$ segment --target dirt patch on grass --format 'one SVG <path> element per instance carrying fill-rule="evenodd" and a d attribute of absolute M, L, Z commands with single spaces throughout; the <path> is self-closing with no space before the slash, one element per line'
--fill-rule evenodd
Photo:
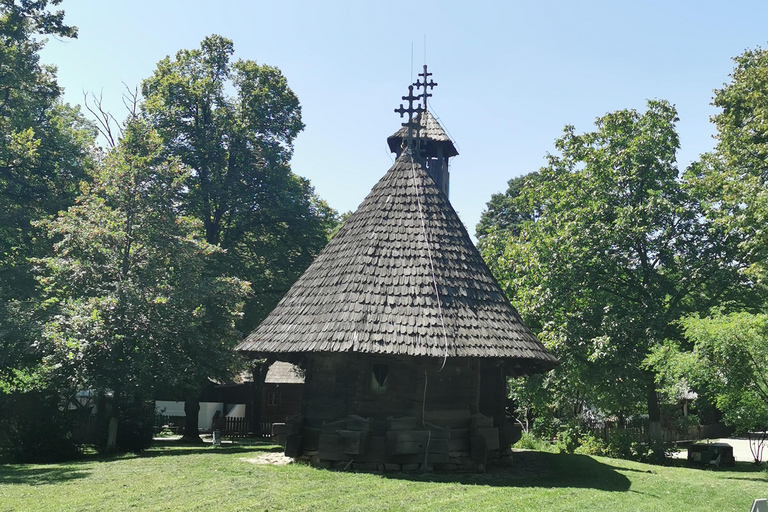
<path fill-rule="evenodd" d="M 267 465 L 286 465 L 294 461 L 292 458 L 286 456 L 282 453 L 278 452 L 273 452 L 271 453 L 265 453 L 252 458 L 248 458 L 244 457 L 239 459 L 252 464 Z"/>

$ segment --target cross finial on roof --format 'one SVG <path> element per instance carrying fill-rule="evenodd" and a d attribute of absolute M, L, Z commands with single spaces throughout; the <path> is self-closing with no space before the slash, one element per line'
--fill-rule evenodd
<path fill-rule="evenodd" d="M 414 148 L 413 139 L 418 136 L 418 131 L 419 125 L 418 118 L 414 118 L 414 114 L 419 114 L 424 111 L 424 107 L 418 104 L 414 107 L 413 102 L 421 97 L 413 94 L 414 85 L 409 85 L 409 95 L 401 98 L 409 103 L 407 109 L 402 104 L 394 111 L 402 117 L 406 114 L 408 114 L 408 121 L 401 124 L 407 128 L 407 141 L 409 148 Z"/>
<path fill-rule="evenodd" d="M 428 78 L 433 74 L 428 72 L 426 63 L 423 67 L 423 72 L 417 75 L 423 79 L 420 81 L 418 80 L 413 84 L 417 89 L 422 88 L 423 90 L 421 96 L 423 109 L 426 110 L 427 106 L 427 98 L 433 95 L 428 91 L 439 84 Z"/>

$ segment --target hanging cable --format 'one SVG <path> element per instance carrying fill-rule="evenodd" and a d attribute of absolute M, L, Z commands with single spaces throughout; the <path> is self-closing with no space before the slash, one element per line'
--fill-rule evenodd
<path fill-rule="evenodd" d="M 428 379 L 426 368 L 424 371 L 425 375 L 425 379 L 423 396 L 422 405 L 422 425 L 424 429 L 428 432 L 428 437 L 425 449 L 424 468 L 426 470 L 428 462 L 429 447 L 431 440 L 431 430 L 427 427 L 425 417 L 426 400 Z"/>
<path fill-rule="evenodd" d="M 416 178 L 415 163 L 412 152 L 409 152 L 411 163 L 411 176 L 416 194 L 417 205 L 421 222 L 422 231 L 427 249 L 427 252 L 432 280 L 435 293 L 444 342 L 444 356 L 442 365 L 438 371 L 442 371 L 445 366 L 449 352 L 447 335 L 446 331 L 438 285 L 428 236 L 423 211 L 418 184 Z"/>

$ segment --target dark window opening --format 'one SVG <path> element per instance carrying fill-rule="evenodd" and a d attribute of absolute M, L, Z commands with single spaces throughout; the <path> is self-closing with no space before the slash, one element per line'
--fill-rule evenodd
<path fill-rule="evenodd" d="M 371 390 L 375 393 L 383 393 L 386 391 L 388 378 L 388 365 L 377 363 L 371 364 Z"/>
<path fill-rule="evenodd" d="M 270 406 L 278 406 L 279 404 L 279 400 L 278 393 L 276 392 L 269 392 L 267 395 L 267 405 Z"/>

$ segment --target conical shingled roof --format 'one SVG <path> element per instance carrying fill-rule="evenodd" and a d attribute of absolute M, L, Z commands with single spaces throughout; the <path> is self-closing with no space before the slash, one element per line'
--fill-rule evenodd
<path fill-rule="evenodd" d="M 556 364 L 556 358 L 548 352 L 524 324 L 495 281 L 449 202 L 428 174 L 404 152 L 266 319 L 237 347 L 238 351 L 252 354 L 302 352 L 343 352 L 444 357 L 488 357 L 517 359 L 524 372 L 547 370 Z M 434 281 L 439 289 L 440 309 L 435 294 Z M 429 251 L 424 231 L 429 239 Z"/>
<path fill-rule="evenodd" d="M 459 155 L 453 143 L 453 142 L 429 110 L 425 110 L 418 117 L 419 128 L 417 137 L 424 140 L 428 143 L 441 143 L 444 148 L 444 157 L 449 158 Z M 398 153 L 403 141 L 407 138 L 407 127 L 403 126 L 386 140 L 392 152 Z"/>

